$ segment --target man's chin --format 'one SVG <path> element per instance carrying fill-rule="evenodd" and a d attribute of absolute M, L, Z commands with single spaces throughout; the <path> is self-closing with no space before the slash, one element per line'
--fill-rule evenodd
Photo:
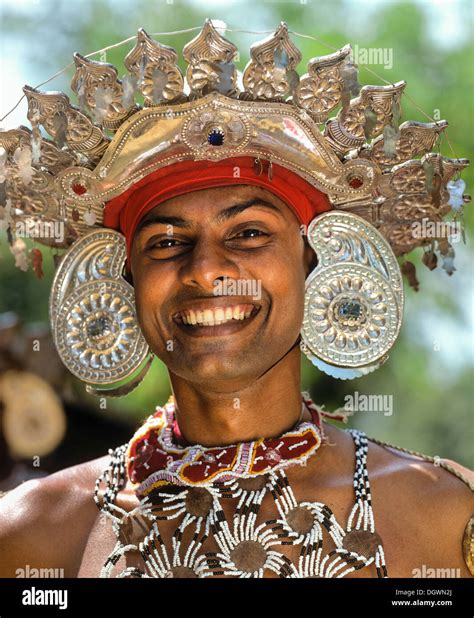
<path fill-rule="evenodd" d="M 247 353 L 241 357 L 235 355 L 227 356 L 222 354 L 216 355 L 209 354 L 204 357 L 196 358 L 190 357 L 188 362 L 180 362 L 179 366 L 168 365 L 168 368 L 171 373 L 185 380 L 202 386 L 206 385 L 213 389 L 218 385 L 225 390 L 232 390 L 237 387 L 245 385 L 252 381 L 255 381 L 260 373 L 258 368 L 252 366 Z"/>

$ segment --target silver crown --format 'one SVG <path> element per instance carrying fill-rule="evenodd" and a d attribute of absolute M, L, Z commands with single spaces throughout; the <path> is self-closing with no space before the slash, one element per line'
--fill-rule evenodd
<path fill-rule="evenodd" d="M 149 173 L 174 162 L 189 159 L 218 160 L 237 155 L 271 160 L 296 172 L 326 194 L 336 209 L 358 214 L 380 230 L 398 256 L 418 246 L 430 244 L 433 239 L 413 233 L 413 223 L 438 222 L 471 198 L 463 195 L 464 181 L 454 179 L 469 163 L 468 159 L 451 159 L 430 151 L 448 124 L 444 121 L 429 123 L 409 121 L 399 124 L 404 81 L 384 86 L 367 85 L 360 88 L 349 44 L 332 54 L 311 59 L 303 76 L 296 72 L 302 55 L 290 38 L 287 25 L 282 23 L 274 34 L 251 46 L 249 61 L 241 76 L 234 65 L 237 47 L 218 32 L 209 19 L 199 34 L 182 49 L 187 68 L 183 76 L 176 51 L 159 43 L 140 28 L 134 47 L 123 60 L 128 73 L 120 80 L 115 66 L 74 54 L 75 69 L 71 87 L 79 103 L 75 107 L 66 94 L 25 87 L 30 126 L 0 132 L 0 176 L 5 179 L 6 210 L 14 237 L 16 222 L 49 224 L 60 220 L 65 227 L 64 239 L 38 237 L 38 242 L 68 248 L 93 227 L 103 226 L 103 205 Z M 446 254 L 450 244 L 443 240 L 438 247 Z M 52 139 L 41 137 L 41 126 Z"/>

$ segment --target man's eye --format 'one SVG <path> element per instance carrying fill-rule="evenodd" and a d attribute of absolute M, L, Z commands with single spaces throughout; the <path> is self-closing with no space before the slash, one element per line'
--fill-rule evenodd
<path fill-rule="evenodd" d="M 173 238 L 167 238 L 162 240 L 154 242 L 152 245 L 150 245 L 149 249 L 161 249 L 172 248 L 180 246 L 182 244 L 180 241 Z"/>
<path fill-rule="evenodd" d="M 255 238 L 261 236 L 268 236 L 268 234 L 258 229 L 254 228 L 248 228 L 238 233 L 234 238 Z"/>

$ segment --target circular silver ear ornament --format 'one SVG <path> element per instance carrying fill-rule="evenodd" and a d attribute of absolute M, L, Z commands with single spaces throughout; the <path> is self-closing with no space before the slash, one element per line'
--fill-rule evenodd
<path fill-rule="evenodd" d="M 49 310 L 54 341 L 61 359 L 70 372 L 87 384 L 87 390 L 97 395 L 121 396 L 134 389 L 143 378 L 151 363 L 150 351 L 137 322 L 133 287 L 124 280 L 122 274 L 126 256 L 126 245 L 124 236 L 115 230 L 102 229 L 90 232 L 74 244 L 61 261 L 52 285 Z"/>
<path fill-rule="evenodd" d="M 329 375 L 341 379 L 353 379 L 374 371 L 388 358 L 387 353 L 395 342 L 401 326 L 404 300 L 402 276 L 397 260 L 389 244 L 375 228 L 364 219 L 348 212 L 334 211 L 315 217 L 308 229 L 308 240 L 318 257 L 318 264 L 306 281 L 304 317 L 301 333 L 301 348 L 315 366 Z"/>

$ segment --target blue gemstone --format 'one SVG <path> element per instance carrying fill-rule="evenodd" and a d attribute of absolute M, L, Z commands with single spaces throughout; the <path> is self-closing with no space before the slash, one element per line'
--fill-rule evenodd
<path fill-rule="evenodd" d="M 361 315 L 361 307 L 359 303 L 352 301 L 342 303 L 338 308 L 339 317 L 343 318 L 354 319 L 359 319 Z"/>
<path fill-rule="evenodd" d="M 222 131 L 215 129 L 214 129 L 209 132 L 208 137 L 208 143 L 213 146 L 220 146 L 223 144 L 224 140 L 224 135 Z"/>
<path fill-rule="evenodd" d="M 88 336 L 92 338 L 96 338 L 102 336 L 110 331 L 111 327 L 110 320 L 105 317 L 100 317 L 90 321 L 86 328 Z"/>

